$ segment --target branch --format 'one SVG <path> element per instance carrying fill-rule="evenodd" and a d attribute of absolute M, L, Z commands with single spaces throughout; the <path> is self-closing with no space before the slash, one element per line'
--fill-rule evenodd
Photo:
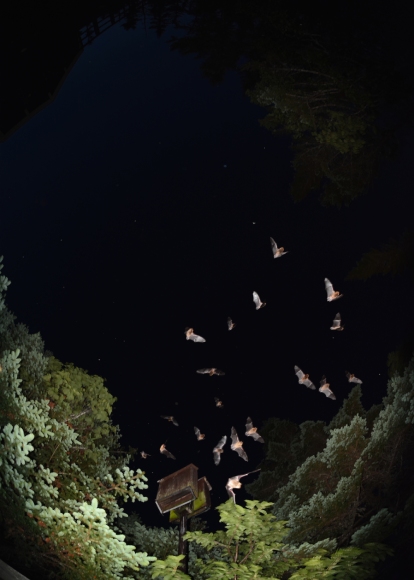
<path fill-rule="evenodd" d="M 77 414 L 70 415 L 68 419 L 66 420 L 70 419 L 74 420 L 87 413 L 91 412 L 92 409 L 89 406 L 87 409 Z"/>
<path fill-rule="evenodd" d="M 314 71 L 312 71 L 304 69 L 278 68 L 280 69 L 275 69 L 276 71 L 293 72 L 300 72 L 312 74 L 325 77 L 334 80 L 336 79 L 330 75 Z"/>
<path fill-rule="evenodd" d="M 250 534 L 250 545 L 249 550 L 243 559 L 241 560 L 240 565 L 242 565 L 247 559 L 253 551 L 254 547 L 254 541 L 253 543 L 251 539 L 252 537 L 252 531 Z"/>
<path fill-rule="evenodd" d="M 47 465 L 49 465 L 52 458 L 55 453 L 61 444 L 61 442 L 59 442 L 57 446 L 55 448 L 47 463 L 49 464 Z"/>

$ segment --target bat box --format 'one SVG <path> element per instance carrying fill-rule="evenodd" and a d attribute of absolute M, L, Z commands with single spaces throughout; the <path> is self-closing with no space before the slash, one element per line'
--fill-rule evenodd
<path fill-rule="evenodd" d="M 187 516 L 188 518 L 199 515 L 204 512 L 210 509 L 211 505 L 210 490 L 212 489 L 211 486 L 205 477 L 203 477 L 198 480 L 198 494 L 197 498 L 193 502 L 191 511 Z M 178 522 L 180 519 L 180 515 L 179 511 L 173 510 L 170 511 L 169 519 L 170 523 L 174 522 Z"/>
<path fill-rule="evenodd" d="M 155 502 L 158 508 L 162 514 L 189 504 L 198 497 L 198 469 L 194 464 L 190 464 L 185 467 L 169 475 L 158 481 L 159 486 Z"/>

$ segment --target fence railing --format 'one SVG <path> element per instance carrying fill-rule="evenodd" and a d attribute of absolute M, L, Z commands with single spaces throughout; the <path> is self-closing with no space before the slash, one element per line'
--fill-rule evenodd
<path fill-rule="evenodd" d="M 0 561 L 0 580 L 27 580 L 29 579 L 25 576 L 24 576 L 5 563 L 1 560 Z"/>
<path fill-rule="evenodd" d="M 80 34 L 82 46 L 85 46 L 92 43 L 95 38 L 123 19 L 126 18 L 129 7 L 128 6 L 122 8 L 114 14 L 112 14 L 96 19 L 80 30 Z"/>

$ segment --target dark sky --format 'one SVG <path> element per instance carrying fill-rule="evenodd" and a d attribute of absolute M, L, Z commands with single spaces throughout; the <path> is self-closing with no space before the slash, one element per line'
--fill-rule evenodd
<path fill-rule="evenodd" d="M 1 196 L 0 254 L 4 255 L 4 273 L 12 282 L 7 293 L 7 305 L 32 332 L 40 332 L 47 348 L 63 362 L 70 362 L 106 379 L 109 391 L 118 398 L 113 417 L 123 433 L 122 443 L 147 451 L 152 457 L 137 462 L 149 476 L 148 504 L 134 504 L 146 523 L 161 525 L 165 522 L 154 504 L 157 480 L 192 461 L 213 485 L 213 507 L 228 499 L 224 486 L 228 477 L 254 469 L 263 457 L 261 445 L 243 437 L 250 462 L 246 463 L 227 447 L 219 467 L 214 467 L 211 450 L 223 434 L 229 436 L 232 424 L 242 436 L 247 415 L 259 427 L 272 416 L 297 421 L 331 419 L 351 389 L 344 374 L 348 369 L 363 380 L 363 404 L 379 403 L 387 390 L 387 356 L 409 331 L 406 315 L 413 289 L 406 282 L 380 277 L 366 283 L 344 281 L 363 253 L 399 235 L 411 222 L 410 202 L 413 179 L 413 134 L 406 138 L 397 160 L 384 164 L 370 191 L 342 209 L 321 207 L 316 194 L 295 205 L 288 193 L 293 174 L 289 137 L 274 137 L 257 122 L 265 113 L 244 95 L 238 73 L 229 71 L 223 83 L 214 87 L 202 75 L 198 59 L 171 51 L 167 43 L 172 28 L 160 38 L 141 27 L 127 32 L 118 24 L 87 46 L 53 102 L 0 146 Z M 293 369 L 296 363 L 317 383 L 325 373 L 338 399 L 334 402 L 297 384 Z M 345 297 L 328 305 L 323 281 L 327 276 Z M 269 235 L 290 252 L 277 261 L 272 258 Z M 225 377 L 199 376 L 195 370 L 212 365 L 226 371 Z M 206 338 L 206 344 L 187 342 L 183 336 L 187 325 Z M 346 331 L 333 334 L 329 328 L 339 310 Z M 178 460 L 170 461 L 157 452 L 164 441 Z M 252 299 L 254 289 L 268 305 L 256 312 Z M 161 414 L 174 414 L 180 424 L 178 429 L 160 418 Z M 198 444 L 193 431 L 196 424 L 207 437 Z M 226 317 L 231 316 L 238 326 L 227 332 Z M 220 396 L 225 406 L 221 411 L 214 406 L 214 396 Z"/>

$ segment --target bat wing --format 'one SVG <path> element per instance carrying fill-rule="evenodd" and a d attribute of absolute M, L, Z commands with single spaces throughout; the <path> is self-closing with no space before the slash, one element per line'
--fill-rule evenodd
<path fill-rule="evenodd" d="M 218 443 L 215 448 L 215 449 L 218 448 L 222 449 L 226 443 L 227 441 L 227 436 L 223 436 Z"/>
<path fill-rule="evenodd" d="M 278 247 L 275 241 L 272 237 L 270 237 L 270 241 L 272 250 L 274 256 L 276 255 L 278 248 Z"/>
<path fill-rule="evenodd" d="M 250 436 L 252 436 L 254 440 L 259 442 L 264 443 L 264 439 L 261 437 L 259 433 L 255 432 Z"/>
<path fill-rule="evenodd" d="M 227 484 L 226 487 L 225 485 L 228 494 L 230 498 L 233 498 L 234 503 L 236 503 L 235 498 L 235 494 L 232 488 Z"/>
<path fill-rule="evenodd" d="M 249 416 L 246 421 L 247 421 L 245 426 L 246 428 L 246 432 L 253 428 L 253 425 L 252 420 Z"/>
<path fill-rule="evenodd" d="M 330 298 L 334 292 L 333 287 L 329 279 L 325 278 L 324 280 L 325 284 L 325 288 L 327 293 L 327 297 Z"/>
<path fill-rule="evenodd" d="M 234 427 L 232 427 L 231 431 L 231 435 L 232 443 L 233 445 L 239 441 L 239 439 L 236 431 Z"/>
<path fill-rule="evenodd" d="M 194 426 L 194 430 L 195 434 L 197 437 L 198 438 L 201 432 L 200 431 L 196 426 Z"/>
<path fill-rule="evenodd" d="M 259 467 L 258 469 L 256 469 L 252 471 L 241 475 L 235 476 L 239 481 L 241 478 L 246 476 L 252 473 L 254 473 L 261 470 Z"/>
<path fill-rule="evenodd" d="M 261 302 L 258 294 L 254 291 L 253 294 L 253 300 L 256 306 L 256 309 L 258 309 L 260 308 L 260 304 Z"/>
<path fill-rule="evenodd" d="M 218 369 L 215 369 L 215 374 L 219 376 L 224 376 L 225 374 L 226 373 Z"/>
<path fill-rule="evenodd" d="M 202 337 L 193 333 L 193 334 L 189 336 L 190 340 L 194 341 L 195 342 L 206 342 L 206 340 Z"/>
<path fill-rule="evenodd" d="M 313 390 L 317 389 L 316 388 L 314 384 L 309 379 L 305 379 L 307 380 L 303 381 L 303 384 L 307 385 L 305 386 Z"/>
<path fill-rule="evenodd" d="M 340 327 L 341 325 L 341 318 L 340 313 L 337 313 L 333 321 L 333 325 L 332 325 L 331 329 L 335 329 Z"/>
<path fill-rule="evenodd" d="M 304 373 L 302 371 L 299 367 L 295 365 L 294 369 L 297 376 L 300 381 L 304 376 Z"/>
<path fill-rule="evenodd" d="M 332 400 L 336 400 L 336 398 L 332 391 L 327 387 L 323 388 L 322 386 L 319 390 L 320 392 L 324 393 L 327 398 L 331 398 Z"/>
<path fill-rule="evenodd" d="M 229 316 L 227 319 L 228 330 L 231 330 L 232 328 L 233 322 L 232 324 L 232 320 Z"/>
<path fill-rule="evenodd" d="M 248 457 L 246 453 L 242 447 L 238 447 L 234 450 L 238 453 L 239 457 L 240 457 L 246 461 L 248 461 Z"/>
<path fill-rule="evenodd" d="M 172 423 L 176 426 L 178 427 L 179 425 L 175 418 L 173 417 L 172 419 Z"/>
<path fill-rule="evenodd" d="M 196 371 L 197 373 L 202 374 L 209 374 L 211 370 L 210 368 L 203 368 L 205 369 L 200 369 Z"/>
<path fill-rule="evenodd" d="M 164 454 L 165 454 L 167 458 L 170 458 L 175 460 L 176 459 L 174 455 L 171 453 L 165 448 L 160 452 Z"/>

